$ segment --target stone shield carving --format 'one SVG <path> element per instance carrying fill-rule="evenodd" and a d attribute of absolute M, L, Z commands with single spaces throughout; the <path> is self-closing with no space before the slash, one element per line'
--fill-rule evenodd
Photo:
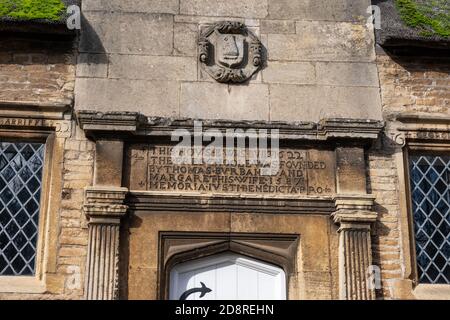
<path fill-rule="evenodd" d="M 219 82 L 226 83 L 241 83 L 246 81 L 262 67 L 262 45 L 260 41 L 243 23 L 237 22 L 223 21 L 202 28 L 199 39 L 199 60 L 202 68 L 213 78 Z"/>

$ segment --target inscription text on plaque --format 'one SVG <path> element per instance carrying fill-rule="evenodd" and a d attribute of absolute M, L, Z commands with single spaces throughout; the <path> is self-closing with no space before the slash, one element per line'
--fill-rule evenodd
<path fill-rule="evenodd" d="M 130 166 L 129 175 L 130 190 L 140 190 L 178 192 L 223 193 L 273 194 L 296 195 L 323 195 L 335 193 L 335 158 L 334 151 L 310 149 L 280 149 L 279 157 L 280 165 L 277 174 L 270 176 L 260 174 L 260 165 L 248 163 L 242 164 L 173 164 L 171 157 L 173 146 L 167 145 L 157 145 L 141 144 L 131 146 L 128 152 L 128 162 Z"/>

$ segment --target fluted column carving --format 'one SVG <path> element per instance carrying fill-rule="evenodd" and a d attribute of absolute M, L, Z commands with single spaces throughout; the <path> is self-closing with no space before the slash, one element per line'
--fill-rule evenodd
<path fill-rule="evenodd" d="M 123 204 L 127 192 L 127 188 L 113 187 L 88 187 L 85 191 L 85 199 L 84 210 L 88 220 L 89 235 L 88 250 L 86 269 L 85 290 L 85 298 L 88 300 L 118 300 L 119 251 L 119 242 L 120 224 L 121 218 L 127 213 L 127 206 Z"/>
<path fill-rule="evenodd" d="M 339 279 L 340 299 L 347 300 L 370 300 L 375 299 L 375 294 L 374 289 L 370 286 L 369 268 L 372 264 L 372 255 L 370 234 L 371 228 L 371 224 L 376 221 L 377 213 L 370 211 L 373 204 L 373 197 L 366 195 L 349 196 L 338 196 L 335 198 L 336 206 L 336 211 L 333 215 L 334 222 L 339 225 Z"/>

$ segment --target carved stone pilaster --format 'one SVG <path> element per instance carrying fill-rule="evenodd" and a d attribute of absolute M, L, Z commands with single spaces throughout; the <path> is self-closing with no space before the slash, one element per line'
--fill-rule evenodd
<path fill-rule="evenodd" d="M 117 187 L 88 187 L 85 191 L 85 197 L 84 210 L 88 219 L 89 237 L 86 271 L 85 288 L 85 298 L 88 300 L 114 300 L 118 299 L 119 250 L 119 242 L 120 222 L 122 217 L 125 216 L 128 207 L 123 204 L 128 189 Z"/>
<path fill-rule="evenodd" d="M 371 195 L 340 195 L 335 197 L 336 211 L 332 216 L 335 223 L 339 225 L 339 283 L 340 299 L 345 300 L 370 300 L 375 299 L 375 293 L 369 282 L 370 278 L 368 272 L 369 268 L 372 264 L 372 257 L 370 233 L 372 223 L 376 221 L 377 213 L 371 211 L 374 199 Z"/>

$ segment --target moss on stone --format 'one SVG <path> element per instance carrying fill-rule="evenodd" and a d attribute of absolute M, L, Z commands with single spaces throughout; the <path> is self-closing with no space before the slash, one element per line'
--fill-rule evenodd
<path fill-rule="evenodd" d="M 420 34 L 424 36 L 438 36 L 446 38 L 450 37 L 450 0 L 430 0 L 426 1 L 410 0 L 395 0 L 397 8 L 404 23 L 409 26 L 420 30 Z"/>
<path fill-rule="evenodd" d="M 2 18 L 6 17 L 21 20 L 34 20 L 41 19 L 53 21 L 59 21 L 64 16 L 66 8 L 65 4 L 60 0 L 1 0 L 0 5 L 0 17 Z"/>

